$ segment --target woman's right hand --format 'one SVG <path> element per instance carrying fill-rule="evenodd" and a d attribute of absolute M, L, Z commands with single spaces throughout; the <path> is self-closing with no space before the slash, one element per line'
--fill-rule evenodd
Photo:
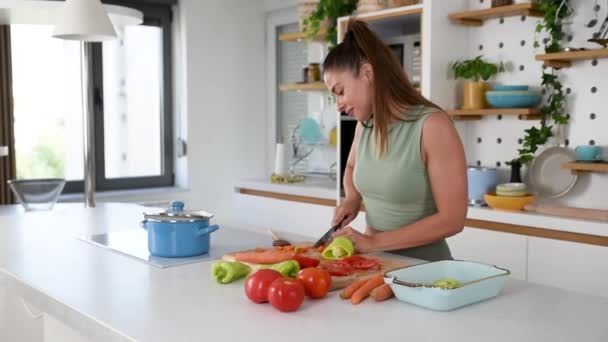
<path fill-rule="evenodd" d="M 334 217 L 332 221 L 332 225 L 340 224 L 339 228 L 346 226 L 356 218 L 360 210 L 362 200 L 359 198 L 346 198 L 336 209 L 334 213 Z"/>

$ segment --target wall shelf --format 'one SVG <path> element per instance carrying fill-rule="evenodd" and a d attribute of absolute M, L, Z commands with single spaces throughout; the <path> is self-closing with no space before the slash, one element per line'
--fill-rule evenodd
<path fill-rule="evenodd" d="M 326 87 L 325 83 L 321 82 L 312 82 L 310 83 L 298 83 L 284 84 L 279 86 L 279 89 L 282 91 L 328 91 L 327 87 Z"/>
<path fill-rule="evenodd" d="M 586 60 L 600 58 L 608 58 L 608 48 L 603 48 L 601 49 L 582 50 L 572 51 L 568 51 L 555 53 L 536 55 L 535 59 L 538 61 L 543 61 L 545 66 L 550 67 L 559 68 L 570 67 L 572 62 L 576 60 Z"/>
<path fill-rule="evenodd" d="M 485 20 L 489 19 L 523 15 L 538 17 L 543 17 L 543 12 L 539 10 L 537 5 L 533 3 L 521 3 L 517 4 L 479 10 L 459 12 L 449 14 L 448 17 L 452 22 L 462 25 L 471 26 L 482 26 Z"/>
<path fill-rule="evenodd" d="M 536 108 L 492 108 L 490 109 L 466 110 L 467 109 L 448 110 L 447 114 L 453 117 L 458 120 L 480 120 L 484 116 L 507 115 L 517 115 L 519 119 L 524 120 L 536 120 L 540 119 L 540 111 Z"/>
<path fill-rule="evenodd" d="M 290 42 L 298 42 L 303 41 L 307 39 L 307 33 L 305 32 L 289 32 L 279 35 L 279 38 L 278 36 L 279 41 Z M 313 41 L 323 41 L 325 38 L 325 31 L 321 31 L 314 37 Z"/>
<path fill-rule="evenodd" d="M 569 162 L 562 165 L 562 168 L 566 169 L 570 169 L 572 173 L 576 173 L 601 172 L 608 173 L 608 162 L 601 162 L 597 163 L 589 162 L 591 163 L 577 162 Z"/>

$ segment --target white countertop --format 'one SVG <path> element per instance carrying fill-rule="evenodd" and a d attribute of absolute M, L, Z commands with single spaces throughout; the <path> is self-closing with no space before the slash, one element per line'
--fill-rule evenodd
<path fill-rule="evenodd" d="M 467 218 L 472 219 L 484 220 L 502 223 L 535 227 L 563 231 L 602 236 L 608 236 L 608 223 L 590 220 L 567 218 L 534 213 L 524 211 L 518 212 L 514 212 L 495 210 L 488 207 L 469 207 L 468 210 Z M 312 177 L 305 182 L 285 185 L 277 184 L 272 184 L 268 181 L 258 179 L 244 180 L 237 183 L 235 187 L 237 189 L 243 188 L 271 192 L 312 197 L 324 199 L 337 199 L 336 183 L 328 178 L 316 178 Z"/>
<path fill-rule="evenodd" d="M 95 209 L 84 209 L 81 204 L 59 204 L 53 212 L 40 212 L 0 217 L 0 269 L 13 280 L 18 293 L 37 307 L 98 341 L 219 341 L 310 341 L 328 338 L 349 341 L 394 340 L 423 341 L 455 340 L 462 341 L 608 341 L 608 327 L 606 320 L 608 300 L 510 279 L 498 298 L 450 312 L 433 312 L 394 300 L 382 303 L 366 302 L 356 306 L 339 299 L 337 292 L 319 301 L 306 300 L 300 311 L 288 314 L 278 312 L 269 305 L 252 304 L 244 295 L 242 282 L 226 285 L 218 285 L 210 279 L 211 261 L 164 269 L 160 269 L 76 239 L 76 235 L 137 228 L 143 208 L 126 204 L 104 204 Z M 270 244 L 266 235 L 222 227 L 212 238 L 212 246 L 230 245 L 237 249 Z"/>
<path fill-rule="evenodd" d="M 248 179 L 242 180 L 235 184 L 235 189 L 248 189 L 271 192 L 324 199 L 329 199 L 334 200 L 338 198 L 337 180 L 332 180 L 328 177 L 314 176 L 307 176 L 303 182 L 286 184 L 277 184 L 271 183 L 269 179 Z"/>

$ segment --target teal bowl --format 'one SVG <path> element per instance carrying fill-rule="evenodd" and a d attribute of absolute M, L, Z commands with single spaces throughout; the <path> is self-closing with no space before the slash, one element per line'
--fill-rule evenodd
<path fill-rule="evenodd" d="M 494 85 L 493 88 L 494 91 L 527 91 L 529 88 L 529 86 L 525 85 Z"/>
<path fill-rule="evenodd" d="M 528 91 L 486 91 L 485 96 L 487 101 L 492 107 L 499 108 L 526 108 L 535 107 L 539 102 L 542 96 L 540 91 L 526 90 Z"/>
<path fill-rule="evenodd" d="M 498 267 L 470 261 L 448 260 L 425 263 L 391 271 L 384 274 L 384 282 L 390 286 L 398 300 L 433 310 L 442 311 L 448 311 L 495 297 L 500 293 L 510 272 Z M 458 280 L 461 284 L 452 288 L 441 288 L 432 285 L 435 281 L 447 278 Z"/>

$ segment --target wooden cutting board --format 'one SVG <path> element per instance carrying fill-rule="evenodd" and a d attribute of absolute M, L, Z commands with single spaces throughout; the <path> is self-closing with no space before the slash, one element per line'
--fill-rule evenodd
<path fill-rule="evenodd" d="M 354 281 L 360 279 L 380 274 L 400 268 L 410 266 L 408 262 L 394 258 L 379 257 L 375 255 L 359 254 L 363 257 L 378 259 L 382 264 L 382 269 L 378 270 L 371 270 L 367 271 L 361 270 L 357 270 L 352 275 L 340 277 L 336 276 L 332 276 L 332 283 L 330 291 L 339 290 L 344 288 Z M 325 262 L 318 251 L 310 251 L 301 255 L 320 259 L 321 263 Z M 224 255 L 222 259 L 226 261 L 236 261 L 234 254 L 240 252 L 240 251 L 229 253 Z M 243 263 L 250 266 L 255 271 L 261 268 L 264 265 L 249 263 Z"/>

